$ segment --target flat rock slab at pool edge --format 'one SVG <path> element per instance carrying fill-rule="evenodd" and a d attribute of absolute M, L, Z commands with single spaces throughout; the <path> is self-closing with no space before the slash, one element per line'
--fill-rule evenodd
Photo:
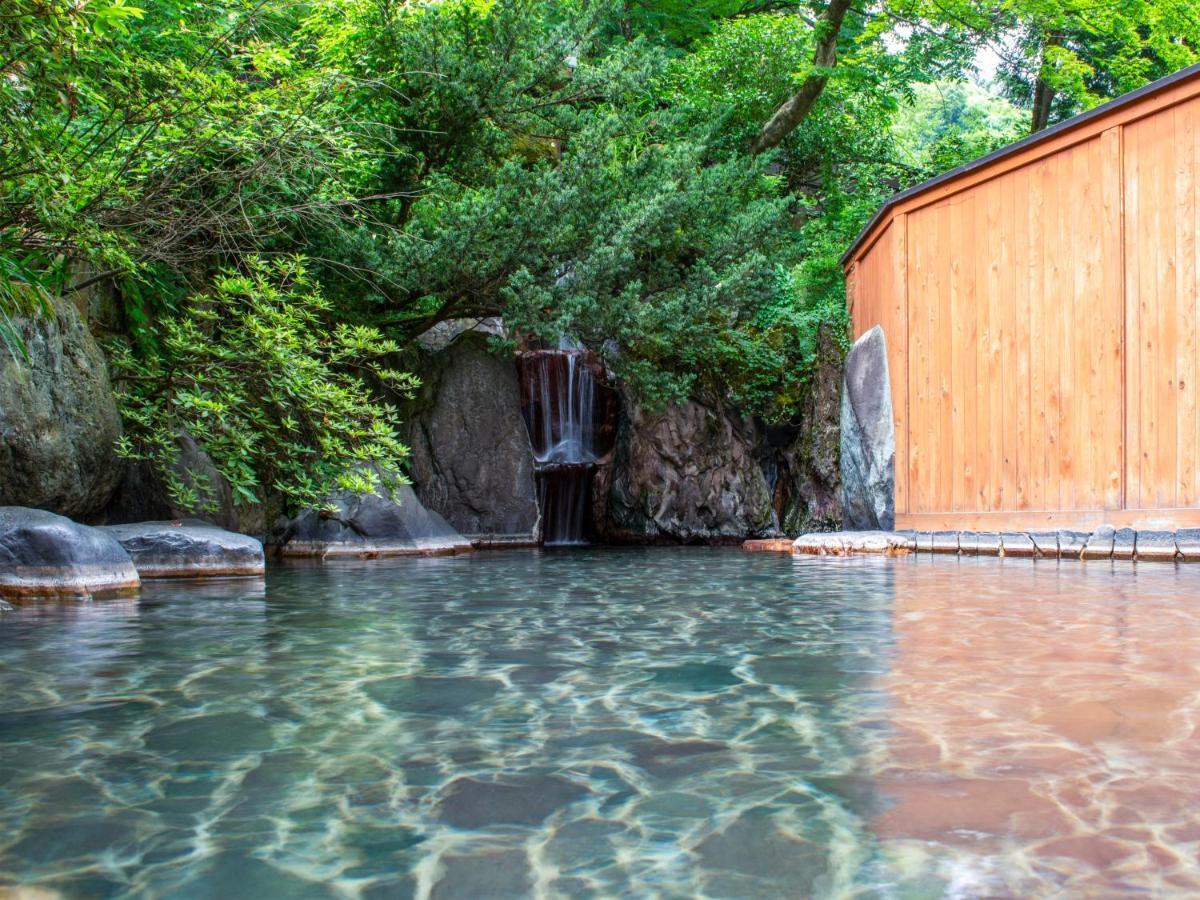
<path fill-rule="evenodd" d="M 9 506 L 0 508 L 0 597 L 76 596 L 110 593 L 136 589 L 140 584 L 139 575 L 129 555 L 117 541 L 100 529 L 78 524 L 67 518 L 43 510 Z"/>
<path fill-rule="evenodd" d="M 128 553 L 141 577 L 220 577 L 261 575 L 266 571 L 262 543 L 253 537 L 228 531 L 199 520 L 181 521 L 163 521 L 107 526 L 101 529 L 120 543 Z"/>
<path fill-rule="evenodd" d="M 818 556 L 878 555 L 895 556 L 920 553 L 974 556 L 1175 562 L 1200 562 L 1200 529 L 1185 529 L 1178 532 L 1124 529 L 1101 525 L 1093 534 L 1070 531 L 1042 532 L 980 532 L 964 531 L 916 532 L 854 531 L 811 533 L 795 539 L 761 539 L 744 542 L 743 549 L 750 552 L 776 552 Z"/>
<path fill-rule="evenodd" d="M 791 552 L 799 554 L 840 556 L 860 554 L 905 555 L 913 552 L 917 549 L 913 538 L 896 532 L 874 531 L 860 531 L 856 532 L 836 532 L 805 534 L 792 543 Z"/>

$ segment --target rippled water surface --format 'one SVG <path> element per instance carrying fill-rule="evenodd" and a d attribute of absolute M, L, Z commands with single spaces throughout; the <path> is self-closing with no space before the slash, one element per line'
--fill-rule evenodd
<path fill-rule="evenodd" d="M 1200 891 L 1200 568 L 937 558 L 826 560 L 701 549 L 490 553 L 448 559 L 360 562 L 274 569 L 265 582 L 151 584 L 140 598 L 70 606 L 28 605 L 0 616 L 0 882 L 77 896 L 250 897 L 860 896 L 881 897 L 1190 894 Z"/>

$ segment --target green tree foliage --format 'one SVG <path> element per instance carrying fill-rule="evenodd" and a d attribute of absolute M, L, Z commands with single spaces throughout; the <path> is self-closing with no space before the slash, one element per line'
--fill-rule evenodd
<path fill-rule="evenodd" d="M 339 341 L 358 334 L 364 358 L 390 340 L 400 347 L 441 319 L 501 315 L 523 336 L 573 335 L 598 351 L 651 401 L 715 389 L 770 420 L 790 417 L 800 405 L 819 323 L 845 323 L 841 254 L 879 203 L 891 193 L 1014 137 L 1013 107 L 963 83 L 978 51 L 999 54 L 1003 89 L 1027 121 L 1069 114 L 1194 59 L 1197 15 L 1181 0 L 1147 0 L 1096 7 L 1086 0 L 885 0 L 876 4 L 758 0 L 211 0 L 155 0 L 0 0 L 0 335 L 17 347 L 7 316 L 36 309 L 46 296 L 103 284 L 121 303 L 125 348 L 119 357 L 132 452 L 166 461 L 173 429 L 189 427 L 245 491 L 273 485 L 304 502 L 335 481 L 335 469 L 402 454 L 385 421 L 390 412 L 369 402 Z M 265 365 L 276 346 L 307 385 L 272 393 L 286 376 Z M 764 142 L 764 126 L 795 100 L 792 111 Z M 242 340 L 213 313 L 256 331 Z M 246 406 L 267 395 L 288 406 Z M 343 393 L 321 396 L 326 378 Z M 286 259 L 287 275 L 263 260 Z"/>
<path fill-rule="evenodd" d="M 258 502 L 265 487 L 281 494 L 295 506 L 320 507 L 335 488 L 365 492 L 402 483 L 401 465 L 408 452 L 394 430 L 394 409 L 372 399 L 368 379 L 405 394 L 418 385 L 411 377 L 388 369 L 382 360 L 400 348 L 370 327 L 333 323 L 333 308 L 307 276 L 303 263 L 292 258 L 266 262 L 251 257 L 243 260 L 243 272 L 227 272 L 216 277 L 211 292 L 193 298 L 186 310 L 158 322 L 160 335 L 153 352 L 138 354 L 128 345 L 113 347 L 112 360 L 120 387 L 117 395 L 127 423 L 120 451 L 127 457 L 153 462 L 179 507 L 196 508 L 204 492 L 180 478 L 174 469 L 181 431 L 189 433 L 208 453 L 240 502 Z"/>
<path fill-rule="evenodd" d="M 892 9 L 919 28 L 933 24 L 958 34 L 965 44 L 986 48 L 1000 60 L 1000 82 L 1009 98 L 1030 109 L 1029 130 L 1033 132 L 1200 60 L 1200 14 L 1192 0 L 1007 0 L 992 3 L 975 0 L 892 0 Z"/>
<path fill-rule="evenodd" d="M 1024 136 L 1028 127 L 1028 114 L 1002 98 L 968 82 L 950 81 L 916 85 L 911 100 L 906 102 L 892 127 L 897 156 L 913 169 L 931 177 L 983 156 Z"/>

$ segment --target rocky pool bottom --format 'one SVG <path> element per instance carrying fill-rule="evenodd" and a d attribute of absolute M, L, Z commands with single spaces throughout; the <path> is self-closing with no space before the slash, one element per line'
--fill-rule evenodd
<path fill-rule="evenodd" d="M 962 897 L 1024 895 L 1193 894 L 1200 890 L 1200 606 L 1200 575 L 1186 567 L 925 556 L 822 558 L 743 554 L 735 548 L 501 553 L 271 567 L 265 580 L 144 583 L 139 598 L 76 604 L 29 603 L 0 616 L 0 884 L 34 886 L 67 896 L 275 897 L 770 896 Z"/>

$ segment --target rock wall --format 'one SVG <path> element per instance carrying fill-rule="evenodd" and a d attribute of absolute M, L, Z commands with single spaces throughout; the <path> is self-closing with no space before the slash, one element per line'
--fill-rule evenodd
<path fill-rule="evenodd" d="M 593 485 L 593 528 L 600 539 L 617 542 L 716 542 L 838 529 L 841 525 L 840 432 L 839 421 L 844 348 L 834 327 L 825 327 L 818 333 L 816 366 L 796 422 L 769 428 L 720 401 L 695 399 L 655 412 L 644 409 L 627 390 L 622 390 L 617 441 L 611 462 L 599 469 Z"/>
<path fill-rule="evenodd" d="M 146 461 L 125 461 L 122 466 L 120 482 L 114 495 L 99 520 L 110 525 L 162 520 L 200 519 L 232 531 L 240 531 L 243 524 L 233 500 L 232 490 L 211 459 L 187 433 L 179 435 L 179 455 L 173 467 L 177 476 L 186 484 L 194 489 L 201 502 L 196 508 L 188 509 L 179 507 L 171 498 L 165 485 Z M 248 532 L 260 536 L 267 531 L 268 522 L 255 522 Z"/>
<path fill-rule="evenodd" d="M 841 528 L 842 521 L 840 454 L 840 401 L 844 362 L 843 344 L 833 326 L 824 324 L 818 332 L 814 372 L 801 406 L 799 421 L 792 428 L 768 430 L 768 441 L 774 448 L 779 477 L 774 483 L 776 515 L 782 531 L 792 536 L 815 531 L 832 531 Z"/>
<path fill-rule="evenodd" d="M 761 434 L 753 422 L 716 401 L 691 400 L 652 412 L 623 390 L 616 445 L 611 463 L 598 471 L 593 487 L 593 515 L 596 532 L 602 539 L 617 542 L 691 542 L 732 541 L 773 533 L 772 496 L 758 455 Z"/>
<path fill-rule="evenodd" d="M 410 473 L 416 494 L 425 507 L 441 515 L 460 533 L 470 536 L 528 539 L 538 533 L 540 523 L 531 443 L 521 412 L 521 401 L 515 362 L 488 352 L 486 334 L 467 331 L 435 353 L 423 355 L 418 370 L 423 382 L 422 390 L 406 412 L 410 458 Z"/>
<path fill-rule="evenodd" d="M 28 352 L 28 360 L 14 358 L 0 346 L 0 505 L 34 507 L 77 518 L 89 518 L 105 506 L 117 485 L 122 470 L 114 450 L 121 431 L 121 422 L 112 394 L 104 356 L 71 302 L 55 299 L 52 315 L 15 320 Z"/>

